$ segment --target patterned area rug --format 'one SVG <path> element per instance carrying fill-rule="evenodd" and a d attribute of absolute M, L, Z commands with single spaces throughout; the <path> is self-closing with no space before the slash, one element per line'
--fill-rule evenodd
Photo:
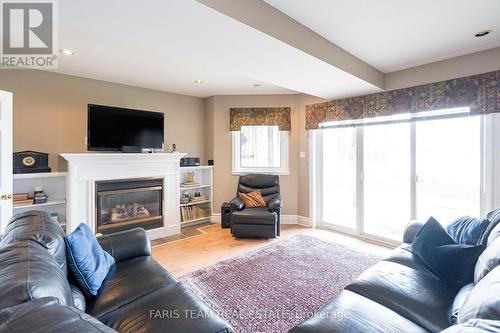
<path fill-rule="evenodd" d="M 310 317 L 321 307 L 339 294 L 342 289 L 368 267 L 376 263 L 380 258 L 376 256 L 341 245 L 324 241 L 314 237 L 300 234 L 290 238 L 275 241 L 265 247 L 194 272 L 184 276 L 180 279 L 217 312 L 231 324 L 238 333 L 258 332 L 285 332 L 305 319 Z"/>

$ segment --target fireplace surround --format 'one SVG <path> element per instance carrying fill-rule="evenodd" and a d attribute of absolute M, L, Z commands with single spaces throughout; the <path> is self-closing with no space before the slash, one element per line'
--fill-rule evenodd
<path fill-rule="evenodd" d="M 120 230 L 120 228 L 141 226 L 146 229 L 151 240 L 180 233 L 180 215 L 178 207 L 180 198 L 180 180 L 179 176 L 180 160 L 186 154 L 178 153 L 156 153 L 152 154 L 130 153 L 65 153 L 60 155 L 68 162 L 66 218 L 68 233 L 72 232 L 80 223 L 85 223 L 96 233 L 105 233 Z M 120 197 L 116 195 L 109 196 L 99 204 L 98 193 L 104 191 L 117 191 L 124 190 L 124 188 L 112 188 L 113 185 L 121 184 L 130 185 L 138 180 L 161 181 L 161 189 L 146 191 L 149 198 L 161 197 L 161 207 L 155 214 L 155 218 L 145 222 L 146 214 L 142 206 L 151 214 L 155 209 L 140 202 L 133 202 L 141 198 L 141 191 L 123 202 L 119 202 Z M 117 208 L 114 212 L 116 221 L 128 223 L 110 227 L 108 222 L 103 224 L 108 227 L 98 228 L 98 208 Z M 130 217 L 141 215 L 142 220 L 138 219 L 134 221 Z M 110 187 L 103 187 L 107 182 Z M 152 187 L 160 186 L 159 182 Z M 140 185 L 134 185 L 142 188 L 144 184 Z M 111 209 L 108 214 L 112 214 Z"/>

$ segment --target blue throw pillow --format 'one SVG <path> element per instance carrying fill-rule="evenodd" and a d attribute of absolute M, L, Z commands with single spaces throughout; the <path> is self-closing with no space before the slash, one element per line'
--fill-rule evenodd
<path fill-rule="evenodd" d="M 487 229 L 490 222 L 486 219 L 479 219 L 467 216 L 462 217 L 457 219 L 450 223 L 446 228 L 447 233 L 451 236 L 456 243 L 460 244 L 475 245 L 480 245 L 483 238 L 483 235 Z"/>
<path fill-rule="evenodd" d="M 68 266 L 74 274 L 80 285 L 83 289 L 93 295 L 96 295 L 110 269 L 115 263 L 114 258 L 102 249 L 93 233 L 87 225 L 82 223 L 70 234 L 65 237 L 67 253 L 67 258 Z"/>
<path fill-rule="evenodd" d="M 431 271 L 450 287 L 457 291 L 466 284 L 473 281 L 474 269 L 478 258 L 485 249 L 484 245 L 478 245 L 456 244 L 454 240 L 448 234 L 438 221 L 431 217 L 421 229 L 412 243 L 411 251 L 422 260 Z"/>

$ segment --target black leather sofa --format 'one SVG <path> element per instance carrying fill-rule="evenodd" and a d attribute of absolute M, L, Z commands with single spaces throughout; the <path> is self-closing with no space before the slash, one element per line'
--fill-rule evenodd
<path fill-rule="evenodd" d="M 43 212 L 31 211 L 14 216 L 6 228 L 0 243 L 0 332 L 76 332 L 169 332 L 232 333 L 230 325 L 212 311 L 200 300 L 153 259 L 149 240 L 144 230 L 140 228 L 108 235 L 99 238 L 100 245 L 115 258 L 116 264 L 107 277 L 97 296 L 93 297 L 86 296 L 77 286 L 67 268 L 64 239 L 64 233 L 59 224 Z"/>
<path fill-rule="evenodd" d="M 277 175 L 257 174 L 247 174 L 249 175 L 240 176 L 237 189 L 236 197 L 230 201 L 231 209 L 230 218 L 231 232 L 235 237 L 246 238 L 275 238 L 280 235 L 281 223 L 281 209 L 283 205 L 280 195 L 279 177 Z M 260 190 L 267 207 L 248 208 L 243 201 L 238 195 L 239 192 L 244 193 Z"/>
<path fill-rule="evenodd" d="M 330 333 L 337 332 L 362 333 L 375 332 L 394 333 L 398 332 L 419 333 L 437 332 L 450 333 L 475 333 L 500 332 L 500 266 L 494 266 L 499 263 L 500 251 L 500 223 L 492 230 L 488 239 L 488 247 L 478 261 L 490 266 L 491 271 L 477 283 L 473 282 L 459 291 L 453 290 L 425 267 L 421 260 L 410 252 L 411 241 L 423 224 L 413 223 L 407 227 L 404 237 L 405 242 L 381 261 L 364 272 L 341 292 L 341 294 L 323 307 L 311 318 L 306 320 L 288 332 L 293 333 Z M 500 208 L 488 215 L 494 226 L 500 218 Z"/>

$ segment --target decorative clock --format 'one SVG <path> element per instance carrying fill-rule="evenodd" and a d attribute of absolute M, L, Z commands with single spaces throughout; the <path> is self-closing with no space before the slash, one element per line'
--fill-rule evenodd
<path fill-rule="evenodd" d="M 19 152 L 15 152 L 13 155 L 13 166 L 15 174 L 24 173 L 32 173 L 47 172 L 51 172 L 51 168 L 48 165 L 48 154 L 40 152 L 32 151 L 23 151 Z"/>

